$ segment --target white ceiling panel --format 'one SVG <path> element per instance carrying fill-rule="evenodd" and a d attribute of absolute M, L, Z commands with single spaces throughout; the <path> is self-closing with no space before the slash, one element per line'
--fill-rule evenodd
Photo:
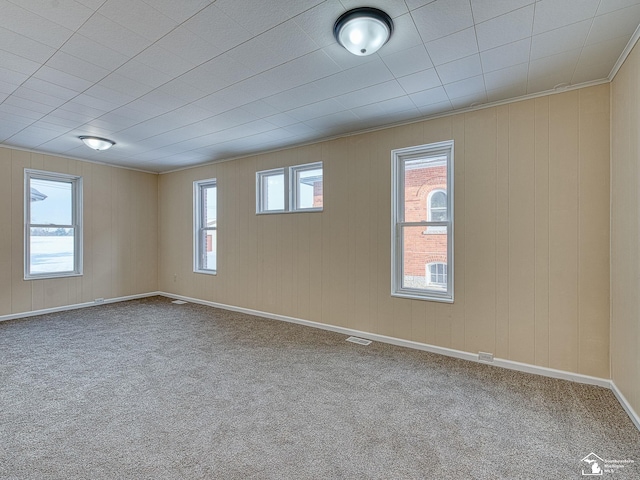
<path fill-rule="evenodd" d="M 476 25 L 476 31 L 479 50 L 483 51 L 530 37 L 532 29 L 534 14 L 534 6 L 530 5 Z"/>
<path fill-rule="evenodd" d="M 0 143 L 158 171 L 280 147 L 474 106 L 606 78 L 640 22 L 640 0 L 374 0 L 366 5 L 384 10 L 394 19 L 393 35 L 378 53 L 364 57 L 351 55 L 333 37 L 333 24 L 344 11 L 362 5 L 358 0 L 130 0 L 0 0 Z M 116 146 L 107 152 L 94 153 L 77 140 L 79 134 L 93 134 L 114 139 Z"/>
<path fill-rule="evenodd" d="M 481 23 L 493 18 L 500 16 L 518 9 L 525 6 L 534 4 L 535 0 L 471 0 L 471 4 L 475 22 L 477 23 Z"/>
<path fill-rule="evenodd" d="M 437 0 L 411 12 L 414 21 L 422 40 L 426 43 L 455 33 L 473 26 L 474 24 L 473 16 L 469 0 Z"/>

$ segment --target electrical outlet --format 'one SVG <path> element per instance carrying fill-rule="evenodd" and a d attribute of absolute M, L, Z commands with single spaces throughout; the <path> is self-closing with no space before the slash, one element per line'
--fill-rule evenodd
<path fill-rule="evenodd" d="M 100 304 L 104 303 L 104 298 L 96 298 L 94 301 L 95 304 Z"/>
<path fill-rule="evenodd" d="M 493 362 L 494 358 L 493 353 L 479 352 L 478 356 L 478 360 L 480 361 L 487 362 Z"/>

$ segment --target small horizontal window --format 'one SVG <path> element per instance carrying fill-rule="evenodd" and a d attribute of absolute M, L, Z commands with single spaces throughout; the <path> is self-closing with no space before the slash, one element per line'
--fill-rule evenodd
<path fill-rule="evenodd" d="M 314 163 L 256 172 L 256 213 L 285 213 L 309 211 L 321 211 L 323 207 L 323 162 Z"/>

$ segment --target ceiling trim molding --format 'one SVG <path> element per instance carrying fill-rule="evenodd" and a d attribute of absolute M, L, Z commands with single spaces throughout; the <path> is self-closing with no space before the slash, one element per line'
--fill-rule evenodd
<path fill-rule="evenodd" d="M 21 151 L 43 155 L 79 161 L 100 165 L 145 173 L 157 175 L 159 174 L 159 172 L 146 170 L 103 162 L 83 158 L 79 157 L 43 151 L 10 145 L 0 142 L 0 148 L 4 148 Z"/>
<path fill-rule="evenodd" d="M 475 106 L 421 117 L 414 119 L 384 125 L 333 136 L 311 141 L 268 150 L 210 161 L 203 163 L 178 168 L 157 173 L 160 175 L 174 173 L 182 171 L 251 157 L 266 154 L 293 149 L 339 139 L 383 130 L 422 122 L 434 119 L 467 113 L 475 111 L 509 104 L 562 93 L 566 92 L 611 83 L 608 78 L 601 79 L 546 91 L 529 94 L 518 97 L 487 103 L 480 104 Z"/>
<path fill-rule="evenodd" d="M 614 78 L 618 71 L 622 66 L 625 61 L 640 38 L 640 24 L 638 26 L 625 47 L 620 56 L 614 65 L 608 77 L 609 81 L 613 81 Z"/>

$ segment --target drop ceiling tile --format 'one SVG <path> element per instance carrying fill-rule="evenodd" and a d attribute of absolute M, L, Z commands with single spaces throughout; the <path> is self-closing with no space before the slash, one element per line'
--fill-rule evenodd
<path fill-rule="evenodd" d="M 4 50 L 9 51 L 14 54 L 39 63 L 43 63 L 55 52 L 55 48 L 33 40 L 25 36 L 16 33 L 6 28 L 0 27 L 0 45 Z"/>
<path fill-rule="evenodd" d="M 152 43 L 152 41 L 132 31 L 118 23 L 96 12 L 78 31 L 78 33 L 96 42 L 130 58 L 135 56 Z"/>
<path fill-rule="evenodd" d="M 164 49 L 194 65 L 199 65 L 215 57 L 224 51 L 222 46 L 210 43 L 204 40 L 195 33 L 187 29 L 185 25 L 182 25 L 166 35 L 166 36 L 158 40 L 154 45 Z"/>
<path fill-rule="evenodd" d="M 470 56 L 448 63 L 440 65 L 436 69 L 439 76 L 443 84 L 450 83 L 482 74 L 482 67 L 479 54 Z"/>
<path fill-rule="evenodd" d="M 47 114 L 43 111 L 34 111 L 20 106 L 16 106 L 8 102 L 3 102 L 0 106 L 0 118 L 7 120 L 14 118 L 19 121 L 26 124 L 30 124 L 42 118 Z M 49 106 L 44 109 L 51 110 Z"/>
<path fill-rule="evenodd" d="M 414 10 L 425 5 L 429 3 L 431 3 L 435 0 L 405 0 L 405 2 L 409 10 Z"/>
<path fill-rule="evenodd" d="M 598 43 L 627 35 L 630 37 L 634 32 L 640 23 L 640 4 L 602 15 L 595 18 L 586 42 L 587 45 Z"/>
<path fill-rule="evenodd" d="M 351 109 L 352 112 L 362 119 L 375 118 L 386 118 L 390 115 L 405 112 L 409 112 L 419 113 L 415 105 L 409 96 L 401 96 L 399 97 L 358 107 Z"/>
<path fill-rule="evenodd" d="M 149 117 L 153 117 L 164 114 L 171 110 L 169 107 L 162 106 L 139 99 L 138 99 L 126 104 L 126 106 L 132 109 L 137 110 L 143 114 Z"/>
<path fill-rule="evenodd" d="M 425 90 L 414 94 L 408 95 L 416 106 L 416 107 L 421 108 L 425 106 L 450 101 L 444 88 L 445 87 L 440 86 L 429 90 Z"/>
<path fill-rule="evenodd" d="M 443 102 L 427 105 L 419 107 L 419 110 L 423 116 L 427 117 L 430 116 L 446 113 L 452 110 L 453 108 L 449 100 Z"/>
<path fill-rule="evenodd" d="M 452 108 L 457 109 L 472 108 L 483 104 L 488 102 L 487 98 L 486 93 L 479 92 L 468 96 L 460 97 L 451 99 Z"/>
<path fill-rule="evenodd" d="M 329 94 L 338 95 L 344 94 L 356 90 L 388 81 L 393 79 L 393 76 L 384 63 L 379 59 L 373 61 L 348 70 L 343 71 L 314 82 L 317 87 Z"/>
<path fill-rule="evenodd" d="M 530 77 L 528 81 L 527 94 L 536 93 L 554 90 L 554 89 L 560 85 L 564 85 L 565 86 L 569 84 L 571 80 L 571 76 L 561 72 L 559 73 L 552 73 L 551 75 L 538 77 Z"/>
<path fill-rule="evenodd" d="M 516 98 L 527 94 L 527 81 L 519 84 L 511 85 L 491 90 L 487 89 L 487 98 L 489 102 L 494 102 Z"/>
<path fill-rule="evenodd" d="M 316 118 L 340 112 L 345 110 L 345 108 L 341 103 L 334 99 L 328 99 L 301 107 L 287 111 L 286 113 L 292 117 L 304 122 Z"/>
<path fill-rule="evenodd" d="M 397 78 L 412 74 L 432 67 L 433 65 L 424 45 L 420 45 L 388 55 L 382 56 L 384 62 L 391 72 Z"/>
<path fill-rule="evenodd" d="M 16 87 L 23 83 L 29 76 L 22 73 L 11 70 L 0 66 L 0 81 L 4 82 L 13 86 Z"/>
<path fill-rule="evenodd" d="M 123 105 L 129 101 L 129 98 L 118 92 L 113 92 L 113 97 L 104 97 L 100 98 L 89 95 L 93 90 L 89 90 L 85 93 L 79 94 L 73 99 L 73 103 L 80 104 L 105 113 L 119 106 Z M 100 93 L 104 93 L 104 88 L 99 89 Z"/>
<path fill-rule="evenodd" d="M 255 73 L 259 73 L 273 68 L 284 63 L 284 59 L 277 50 L 269 47 L 257 37 L 246 42 L 234 48 L 230 53 L 236 61 L 240 62 L 246 69 L 250 69 Z"/>
<path fill-rule="evenodd" d="M 277 26 L 258 36 L 255 40 L 259 41 L 270 50 L 277 53 L 285 62 L 302 56 L 318 49 L 318 45 L 296 24 L 294 20 L 289 20 Z"/>
<path fill-rule="evenodd" d="M 396 80 L 391 80 L 386 82 L 359 90 L 335 98 L 347 108 L 351 109 L 400 97 L 406 97 L 405 91 Z"/>
<path fill-rule="evenodd" d="M 281 9 L 272 5 L 267 2 L 261 2 L 257 3 L 252 0 L 217 0 L 215 6 L 251 33 L 257 35 L 287 20 L 290 17 Z"/>
<path fill-rule="evenodd" d="M 431 68 L 397 79 L 397 80 L 407 94 L 415 93 L 424 90 L 430 89 L 442 85 L 442 83 L 435 69 Z"/>
<path fill-rule="evenodd" d="M 292 18 L 308 36 L 321 48 L 336 42 L 333 33 L 333 24 L 327 25 L 327 19 L 337 19 L 346 9 L 339 0 L 328 0 Z"/>
<path fill-rule="evenodd" d="M 99 10 L 100 14 L 121 25 L 130 31 L 134 32 L 152 42 L 157 40 L 164 35 L 177 26 L 177 22 L 166 16 L 156 9 L 141 0 L 108 0 Z"/>
<path fill-rule="evenodd" d="M 567 25 L 573 23 L 588 19 L 594 16 L 598 7 L 600 0 L 565 0 L 561 1 L 555 0 L 540 0 L 536 4 L 533 32 L 534 35 Z"/>
<path fill-rule="evenodd" d="M 22 86 L 45 95 L 57 98 L 55 99 L 70 100 L 79 94 L 79 92 L 69 89 L 35 77 L 32 77 L 25 81 Z"/>
<path fill-rule="evenodd" d="M 367 56 L 355 56 L 337 43 L 334 43 L 322 48 L 321 51 L 337 65 L 338 65 L 340 70 L 345 70 L 374 61 L 380 58 L 379 55 L 380 53 Z M 386 44 L 384 48 L 386 49 Z"/>
<path fill-rule="evenodd" d="M 571 84 L 579 84 L 585 82 L 589 82 L 594 80 L 594 78 L 603 79 L 607 78 L 611 71 L 615 61 L 607 61 L 603 63 L 596 64 L 589 62 L 579 60 L 575 70 L 571 79 Z"/>
<path fill-rule="evenodd" d="M 193 69 L 179 77 L 181 81 L 193 86 L 200 90 L 207 92 L 214 92 L 227 87 L 252 75 L 252 69 L 246 66 L 238 61 L 233 55 L 223 54 Z"/>
<path fill-rule="evenodd" d="M 537 59 L 582 47 L 584 44 L 591 27 L 592 22 L 591 19 L 576 23 L 540 34 L 536 35 L 532 38 L 531 51 L 531 59 Z"/>
<path fill-rule="evenodd" d="M 117 69 L 117 73 L 121 75 L 153 88 L 155 88 L 171 80 L 171 76 L 154 69 L 142 63 L 135 60 L 130 60 Z"/>
<path fill-rule="evenodd" d="M 431 42 L 426 45 L 429 54 L 433 62 L 436 66 L 478 53 L 478 47 L 474 28 L 470 28 Z"/>
<path fill-rule="evenodd" d="M 581 49 L 575 49 L 573 50 L 531 61 L 529 68 L 529 78 L 532 78 L 548 76 L 552 74 L 558 74 L 570 77 L 565 81 L 569 82 L 580 55 Z"/>
<path fill-rule="evenodd" d="M 250 39 L 252 35 L 250 32 L 229 16 L 224 13 L 218 6 L 219 1 L 209 6 L 196 16 L 192 17 L 182 25 L 197 35 L 202 40 L 215 47 L 217 52 L 209 58 L 237 46 Z"/>
<path fill-rule="evenodd" d="M 6 51 L 0 49 L 0 64 L 4 68 L 21 74 L 30 76 L 32 74 L 39 68 L 40 64 Z"/>
<path fill-rule="evenodd" d="M 154 44 L 136 56 L 136 60 L 154 69 L 173 77 L 181 75 L 195 67 L 195 64 L 186 60 L 179 56 L 172 53 L 156 44 Z"/>
<path fill-rule="evenodd" d="M 49 82 L 58 86 L 63 86 L 68 89 L 78 92 L 82 92 L 91 86 L 92 82 L 67 73 L 63 71 L 52 68 L 44 64 L 34 75 L 33 78 Z"/>
<path fill-rule="evenodd" d="M 205 109 L 211 113 L 211 115 L 216 115 L 232 109 L 240 105 L 235 105 L 228 101 L 228 97 L 225 96 L 224 90 L 207 96 L 200 99 L 196 102 L 194 104 L 201 108 Z M 249 103 L 248 101 L 243 103 Z"/>
<path fill-rule="evenodd" d="M 98 117 L 106 113 L 105 110 L 93 107 L 86 104 L 78 102 L 77 98 L 73 100 L 65 103 L 59 107 L 56 111 L 56 115 L 63 115 L 63 112 L 71 112 L 83 116 L 84 116 L 89 120 Z"/>
<path fill-rule="evenodd" d="M 159 89 L 155 89 L 141 97 L 138 99 L 140 100 L 154 104 L 163 108 L 170 111 L 179 108 L 184 105 L 183 101 L 169 94 L 164 92 Z"/>
<path fill-rule="evenodd" d="M 459 81 L 444 85 L 444 87 L 449 99 L 453 99 L 463 97 L 468 97 L 473 95 L 484 94 L 486 93 L 484 79 L 482 75 L 480 75 L 469 78 Z"/>
<path fill-rule="evenodd" d="M 385 11 L 392 19 L 408 13 L 408 9 L 404 0 L 368 0 L 365 6 L 376 8 Z M 341 0 L 346 10 L 350 10 L 354 8 L 363 6 L 362 4 L 362 0 Z M 338 18 L 336 17 L 334 21 Z"/>
<path fill-rule="evenodd" d="M 143 0 L 148 4 L 166 16 L 181 24 L 183 22 L 213 2 L 215 0 L 182 0 L 178 1 L 172 0 Z"/>
<path fill-rule="evenodd" d="M 85 122 L 87 127 L 95 127 L 107 132 L 114 133 L 118 132 L 137 124 L 139 120 L 135 118 L 122 116 L 112 112 L 109 112 L 95 119 Z"/>
<path fill-rule="evenodd" d="M 596 64 L 609 63 L 612 68 L 618 58 L 619 54 L 625 47 L 629 39 L 627 35 L 594 44 L 585 46 L 582 50 L 580 56 L 580 61 L 587 64 L 591 63 Z"/>
<path fill-rule="evenodd" d="M 64 131 L 53 131 L 48 129 L 35 126 L 32 125 L 25 128 L 11 137 L 8 141 L 13 145 L 29 148 L 34 148 L 61 135 Z"/>
<path fill-rule="evenodd" d="M 483 71 L 488 72 L 499 70 L 515 65 L 521 64 L 529 61 L 531 43 L 531 39 L 526 39 L 489 50 L 480 53 L 482 63 Z"/>
<path fill-rule="evenodd" d="M 599 15 L 607 13 L 627 7 L 640 3 L 640 0 L 601 0 L 596 14 Z"/>
<path fill-rule="evenodd" d="M 40 146 L 43 150 L 52 152 L 57 153 L 65 153 L 69 151 L 78 147 L 77 143 L 79 140 L 76 136 L 70 135 L 65 135 L 58 137 L 44 143 Z"/>
<path fill-rule="evenodd" d="M 0 26 L 10 30 L 56 49 L 66 42 L 74 32 L 44 17 L 31 12 L 13 3 L 6 1 L 2 1 L 2 15 L 0 15 Z"/>
<path fill-rule="evenodd" d="M 521 8 L 522 7 L 535 3 L 535 0 L 470 0 L 475 21 L 478 23 L 484 22 L 488 20 L 505 14 Z"/>
<path fill-rule="evenodd" d="M 298 123 L 298 120 L 285 113 L 280 113 L 264 118 L 269 122 L 278 127 L 287 127 Z"/>
<path fill-rule="evenodd" d="M 345 111 L 321 117 L 315 118 L 305 122 L 307 125 L 319 131 L 325 135 L 334 135 L 345 130 L 356 129 L 358 124 L 359 118 L 351 112 Z"/>
<path fill-rule="evenodd" d="M 44 105 L 55 108 L 63 105 L 66 101 L 65 99 L 61 99 L 23 86 L 19 86 L 14 92 L 11 98 L 18 97 L 23 99 L 27 99 L 36 103 Z"/>
<path fill-rule="evenodd" d="M 410 12 L 420 35 L 425 43 L 444 37 L 463 30 L 473 26 L 473 16 L 469 0 L 437 0 Z"/>
<path fill-rule="evenodd" d="M 109 75 L 109 70 L 59 50 L 48 60 L 43 69 L 51 68 L 91 83 L 98 81 Z"/>
<path fill-rule="evenodd" d="M 162 85 L 158 89 L 188 103 L 194 102 L 206 96 L 205 92 L 184 82 L 180 79 L 174 79 Z"/>
<path fill-rule="evenodd" d="M 379 55 L 384 56 L 399 52 L 411 47 L 424 44 L 412 16 L 412 14 L 408 13 L 393 19 L 394 25 L 394 31 L 389 41 L 381 49 L 378 53 Z"/>
<path fill-rule="evenodd" d="M 280 111 L 267 103 L 266 101 L 262 100 L 258 100 L 244 105 L 243 104 L 242 109 L 254 115 L 258 118 L 263 118 L 280 113 Z"/>
<path fill-rule="evenodd" d="M 491 90 L 505 89 L 514 84 L 519 85 L 524 84 L 526 91 L 526 86 L 528 74 L 529 63 L 525 63 L 516 65 L 500 70 L 489 72 L 484 74 L 485 85 L 488 91 Z"/>
<path fill-rule="evenodd" d="M 3 99 L 14 92 L 18 86 L 13 84 L 8 83 L 1 80 L 0 81 L 0 94 L 4 95 L 5 96 Z M 0 105 L 1 107 L 1 103 L 0 101 Z"/>
<path fill-rule="evenodd" d="M 260 75 L 265 82 L 269 83 L 275 80 L 279 83 L 282 91 L 312 82 L 324 78 L 341 71 L 337 64 L 330 59 L 323 51 L 318 50 L 288 62 Z"/>
<path fill-rule="evenodd" d="M 74 31 L 78 29 L 94 12 L 96 8 L 90 8 L 80 3 L 73 0 L 59 0 L 48 2 L 44 2 L 40 0 L 10 0 L 15 4 L 33 13 L 43 17 L 67 28 Z"/>
<path fill-rule="evenodd" d="M 534 14 L 534 6 L 530 5 L 476 25 L 476 30 L 478 46 L 481 51 L 486 50 L 517 41 L 531 36 Z"/>
<path fill-rule="evenodd" d="M 263 101 L 276 111 L 275 114 L 327 99 L 333 96 L 322 90 L 313 84 L 305 84 L 265 98 Z"/>
<path fill-rule="evenodd" d="M 148 93 L 152 87 L 148 86 L 122 75 L 116 71 L 116 72 L 110 74 L 101 80 L 98 84 L 111 90 L 136 98 Z"/>
<path fill-rule="evenodd" d="M 56 115 L 52 113 L 41 118 L 42 121 L 50 124 L 59 125 L 68 129 L 74 129 L 82 126 L 85 122 L 70 120 Z"/>
<path fill-rule="evenodd" d="M 87 37 L 77 34 L 75 34 L 68 42 L 64 44 L 60 51 L 93 64 L 103 69 L 112 70 L 117 68 L 126 62 L 130 57 L 122 54 Z M 79 76 L 81 76 L 77 73 L 73 73 Z"/>

